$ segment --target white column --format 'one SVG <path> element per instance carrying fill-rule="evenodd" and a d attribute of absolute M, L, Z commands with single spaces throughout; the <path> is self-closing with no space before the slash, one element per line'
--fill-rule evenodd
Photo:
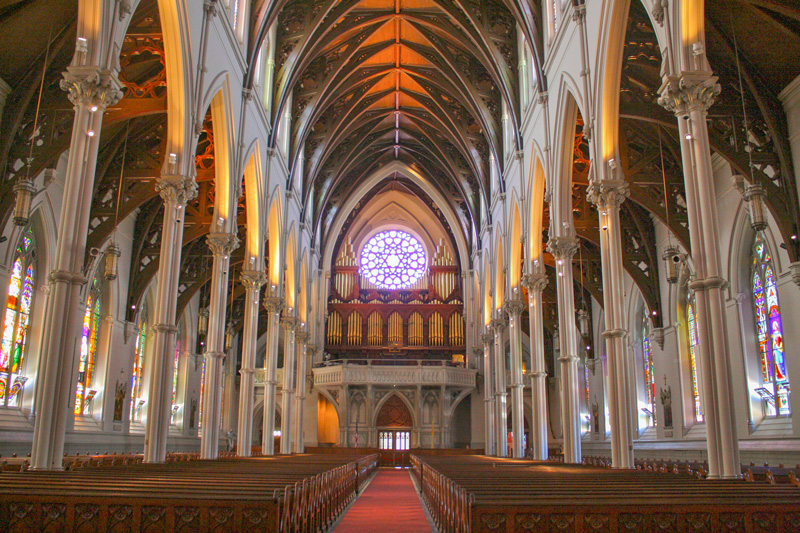
<path fill-rule="evenodd" d="M 508 457 L 507 426 L 507 395 L 504 334 L 508 322 L 500 317 L 491 321 L 491 326 L 494 336 L 494 385 L 495 437 L 496 455 L 502 457 Z"/>
<path fill-rule="evenodd" d="M 257 338 L 260 290 L 261 286 L 266 283 L 266 277 L 264 273 L 259 271 L 242 271 L 241 280 L 246 289 L 245 302 L 244 322 L 242 332 L 242 360 L 240 372 L 238 423 L 237 428 L 238 435 L 237 456 L 242 457 L 249 457 L 251 454 L 253 427 L 254 381 Z"/>
<path fill-rule="evenodd" d="M 308 360 L 315 351 L 317 347 L 308 344 L 311 337 L 309 333 L 305 331 L 299 331 L 296 335 L 297 349 L 298 353 L 296 390 L 295 394 L 294 443 L 293 451 L 296 453 L 304 453 L 304 409 L 307 392 L 307 385 L 306 376 L 308 365 Z"/>
<path fill-rule="evenodd" d="M 532 410 L 531 445 L 533 452 L 533 460 L 546 460 L 548 456 L 547 409 L 547 378 L 544 348 L 544 333 L 542 309 L 542 292 L 547 283 L 547 276 L 543 273 L 523 275 L 522 283 L 528 291 L 529 301 L 530 341 L 531 365 L 531 396 Z"/>
<path fill-rule="evenodd" d="M 225 354 L 226 307 L 230 261 L 230 255 L 238 246 L 239 241 L 235 234 L 223 232 L 211 233 L 207 236 L 208 245 L 212 253 L 212 272 L 209 311 L 209 322 L 206 343 L 205 363 L 206 363 L 200 455 L 202 459 L 214 459 L 218 458 L 223 385 L 222 364 Z"/>
<path fill-rule="evenodd" d="M 633 369 L 632 353 L 626 341 L 627 336 L 624 291 L 624 271 L 622 261 L 620 206 L 629 194 L 628 185 L 621 179 L 601 179 L 591 181 L 587 193 L 587 198 L 597 206 L 600 219 L 601 262 L 602 266 L 605 328 L 602 335 L 605 339 L 608 370 L 608 395 L 611 435 L 612 466 L 616 468 L 633 468 L 634 464 L 632 422 L 635 418 L 633 392 L 630 386 Z"/>
<path fill-rule="evenodd" d="M 34 469 L 61 469 L 66 425 L 74 404 L 73 389 L 74 346 L 80 331 L 82 315 L 79 311 L 81 286 L 86 283 L 83 266 L 103 113 L 108 106 L 116 104 L 122 95 L 120 82 L 112 72 L 94 67 L 68 66 L 60 87 L 69 93 L 69 99 L 73 103 L 74 117 L 55 252 L 52 263 L 54 269 L 49 273 L 50 292 L 44 323 L 44 333 L 36 392 L 36 413 L 30 466 Z"/>
<path fill-rule="evenodd" d="M 197 187 L 193 179 L 180 176 L 163 176 L 155 186 L 164 202 L 159 268 L 157 278 L 153 332 L 152 352 L 146 359 L 147 371 L 150 377 L 148 396 L 144 457 L 145 462 L 163 462 L 166 458 L 166 444 L 171 416 L 171 390 L 177 330 L 176 323 L 177 296 L 185 207 L 187 202 L 197 196 Z"/>
<path fill-rule="evenodd" d="M 484 333 L 479 337 L 483 345 L 484 355 L 483 363 L 484 375 L 483 383 L 484 393 L 485 415 L 485 455 L 495 455 L 496 451 L 495 440 L 494 395 L 494 381 L 492 368 L 493 362 L 492 356 L 493 336 L 489 333 Z"/>
<path fill-rule="evenodd" d="M 709 451 L 709 477 L 737 478 L 741 476 L 737 434 L 733 407 L 732 384 L 723 289 L 725 285 L 720 255 L 717 211 L 709 140 L 706 120 L 707 112 L 721 89 L 711 72 L 693 71 L 667 77 L 660 90 L 659 103 L 678 117 L 691 242 L 691 253 L 697 277 L 689 286 L 695 293 L 699 340 L 701 388 Z"/>
<path fill-rule="evenodd" d="M 280 313 L 286 307 L 285 300 L 277 296 L 267 295 L 263 300 L 263 304 L 268 313 L 268 323 L 265 360 L 265 374 L 262 445 L 262 455 L 274 455 L 274 438 L 276 402 L 278 347 L 280 320 Z M 273 287 L 271 294 L 277 294 L 277 288 Z"/>
<path fill-rule="evenodd" d="M 510 367 L 512 420 L 512 433 L 513 437 L 511 455 L 516 458 L 524 457 L 524 406 L 523 399 L 524 387 L 522 369 L 523 365 L 522 358 L 522 344 L 521 313 L 525 306 L 523 300 L 509 300 L 504 305 L 504 310 L 509 316 L 509 334 L 511 357 Z"/>
<path fill-rule="evenodd" d="M 575 318 L 572 259 L 579 246 L 577 237 L 552 237 L 548 243 L 548 250 L 554 257 L 556 261 L 559 326 L 560 334 L 560 354 L 558 359 L 561 366 L 561 407 L 565 463 L 581 463 L 581 456 L 578 364 L 577 339 L 578 335 Z"/>
<path fill-rule="evenodd" d="M 287 454 L 292 453 L 293 416 L 295 400 L 296 367 L 295 363 L 296 357 L 295 337 L 300 325 L 299 318 L 292 316 L 287 316 L 280 321 L 284 331 L 283 383 L 282 391 L 281 436 L 280 453 Z"/>

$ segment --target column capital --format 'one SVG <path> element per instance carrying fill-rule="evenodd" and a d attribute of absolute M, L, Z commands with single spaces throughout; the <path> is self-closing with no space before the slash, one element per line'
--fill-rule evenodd
<path fill-rule="evenodd" d="M 503 307 L 503 311 L 510 316 L 516 315 L 518 316 L 526 307 L 525 303 L 521 300 L 508 300 L 504 303 Z"/>
<path fill-rule="evenodd" d="M 284 330 L 297 332 L 300 327 L 300 320 L 296 317 L 290 316 L 286 316 L 280 319 L 280 323 Z"/>
<path fill-rule="evenodd" d="M 300 329 L 296 332 L 296 338 L 297 342 L 301 343 L 305 343 L 310 338 L 310 334 L 307 331 Z"/>
<path fill-rule="evenodd" d="M 153 331 L 157 332 L 178 334 L 179 329 L 177 326 L 170 324 L 159 323 L 152 326 Z"/>
<path fill-rule="evenodd" d="M 490 329 L 496 334 L 502 334 L 506 328 L 508 324 L 507 320 L 502 318 L 493 319 L 490 324 Z"/>
<path fill-rule="evenodd" d="M 240 279 L 247 290 L 259 290 L 267 281 L 266 275 L 260 271 L 245 270 L 241 272 Z"/>
<path fill-rule="evenodd" d="M 607 179 L 592 180 L 589 185 L 587 191 L 587 200 L 595 205 L 600 209 L 609 209 L 614 208 L 619 209 L 620 205 L 628 198 L 630 191 L 628 183 L 623 180 Z"/>
<path fill-rule="evenodd" d="M 221 359 L 225 357 L 227 355 L 223 352 L 220 352 L 208 351 L 204 353 L 204 357 L 211 360 L 216 359 Z"/>
<path fill-rule="evenodd" d="M 115 105 L 122 97 L 122 91 L 123 85 L 115 74 L 108 70 L 103 70 L 94 66 L 68 66 L 66 71 L 62 74 L 63 78 L 60 82 L 61 89 L 66 92 L 73 105 L 97 106 L 100 111 L 104 110 L 109 106 Z"/>
<path fill-rule="evenodd" d="M 239 239 L 235 234 L 224 232 L 213 232 L 208 234 L 206 240 L 209 247 L 213 254 L 219 256 L 219 255 L 228 256 L 239 246 Z"/>
<path fill-rule="evenodd" d="M 168 175 L 163 175 L 156 180 L 155 189 L 165 203 L 179 203 L 183 204 L 197 197 L 197 183 L 192 177 Z"/>
<path fill-rule="evenodd" d="M 800 286 L 800 261 L 796 261 L 789 265 L 789 269 L 791 273 L 791 277 L 793 281 L 796 285 Z"/>
<path fill-rule="evenodd" d="M 493 341 L 493 335 L 492 335 L 488 333 L 485 333 L 480 335 L 480 339 L 483 345 L 490 345 Z"/>
<path fill-rule="evenodd" d="M 548 285 L 548 279 L 545 273 L 528 273 L 521 276 L 521 285 L 527 289 L 530 295 L 533 292 L 540 292 Z"/>
<path fill-rule="evenodd" d="M 554 256 L 556 260 L 571 260 L 573 255 L 578 251 L 579 245 L 579 239 L 574 236 L 556 236 L 549 239 L 547 243 L 547 250 Z"/>
<path fill-rule="evenodd" d="M 658 103 L 667 110 L 679 117 L 683 116 L 691 110 L 698 109 L 705 111 L 712 105 L 721 91 L 721 87 L 718 82 L 718 78 L 707 71 L 685 71 L 676 76 L 666 76 L 659 90 Z"/>
<path fill-rule="evenodd" d="M 273 297 L 265 296 L 262 302 L 264 307 L 268 312 L 275 313 L 279 313 L 286 307 L 286 303 L 285 299 L 278 297 Z"/>

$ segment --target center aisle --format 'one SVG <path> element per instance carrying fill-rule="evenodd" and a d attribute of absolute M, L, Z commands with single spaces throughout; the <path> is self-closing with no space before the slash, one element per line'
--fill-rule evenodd
<path fill-rule="evenodd" d="M 380 469 L 367 488 L 347 512 L 334 533 L 378 533 L 397 532 L 412 533 L 431 532 L 431 528 L 423 510 L 421 502 L 414 487 L 408 470 L 392 469 Z"/>

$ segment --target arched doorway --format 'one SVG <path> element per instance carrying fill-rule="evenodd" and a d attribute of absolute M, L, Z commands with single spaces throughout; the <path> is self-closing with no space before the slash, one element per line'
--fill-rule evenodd
<path fill-rule="evenodd" d="M 411 432 L 413 428 L 413 419 L 407 406 L 396 394 L 392 394 L 383 405 L 378 413 L 376 420 L 376 427 L 378 435 L 378 445 L 381 451 L 381 462 L 385 465 L 408 465 Z"/>

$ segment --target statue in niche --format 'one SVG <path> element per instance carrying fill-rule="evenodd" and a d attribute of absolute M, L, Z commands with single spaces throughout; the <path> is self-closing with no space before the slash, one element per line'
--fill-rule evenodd
<path fill-rule="evenodd" d="M 671 400 L 671 388 L 666 382 L 666 376 L 664 376 L 664 380 L 665 386 L 660 389 L 660 394 L 661 402 L 663 407 L 664 415 L 664 428 L 673 428 Z"/>
<path fill-rule="evenodd" d="M 595 401 L 592 405 L 592 428 L 594 433 L 600 433 L 599 424 L 599 412 L 598 405 Z"/>
<path fill-rule="evenodd" d="M 192 399 L 191 401 L 189 425 L 190 429 L 194 429 L 195 427 L 196 416 L 197 408 L 197 401 L 196 399 Z"/>
<path fill-rule="evenodd" d="M 123 381 L 121 383 L 118 379 L 116 383 L 115 394 L 114 413 L 113 418 L 114 422 L 118 422 L 122 421 L 123 413 L 123 406 L 124 402 L 127 392 L 127 384 Z"/>

